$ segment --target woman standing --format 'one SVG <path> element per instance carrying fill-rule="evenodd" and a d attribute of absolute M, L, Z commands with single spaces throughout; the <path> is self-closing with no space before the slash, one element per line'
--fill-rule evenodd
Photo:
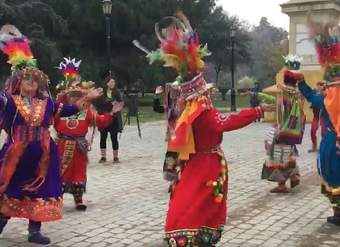
<path fill-rule="evenodd" d="M 100 95 L 100 91 L 95 90 L 84 98 L 79 99 L 74 105 L 64 105 L 54 101 L 48 95 L 48 77 L 36 67 L 36 61 L 33 57 L 28 39 L 19 32 L 14 26 L 6 25 L 0 31 L 1 43 L 0 48 L 9 58 L 9 62 L 12 66 L 12 74 L 7 81 L 5 92 L 0 95 L 0 118 L 1 128 L 5 130 L 8 135 L 6 142 L 0 151 L 0 234 L 11 217 L 25 218 L 29 220 L 28 233 L 28 241 L 39 244 L 49 244 L 51 240 L 41 234 L 41 222 L 54 221 L 62 218 L 62 209 L 63 203 L 59 161 L 57 147 L 50 135 L 49 130 L 51 123 L 56 116 L 69 116 L 74 114 L 85 105 L 86 101 Z"/>
<path fill-rule="evenodd" d="M 121 112 L 119 110 L 115 115 L 111 123 L 108 127 L 99 129 L 100 133 L 100 140 L 101 158 L 98 162 L 103 163 L 107 161 L 106 154 L 106 147 L 107 137 L 109 133 L 110 135 L 113 152 L 113 162 L 118 164 L 119 160 L 118 154 L 119 146 L 118 137 L 118 133 L 121 133 L 123 128 Z M 112 111 L 112 107 L 117 104 L 123 102 L 121 94 L 118 88 L 115 80 L 110 77 L 106 77 L 105 82 L 107 87 L 103 95 L 99 100 L 98 105 L 98 114 L 109 113 Z"/>

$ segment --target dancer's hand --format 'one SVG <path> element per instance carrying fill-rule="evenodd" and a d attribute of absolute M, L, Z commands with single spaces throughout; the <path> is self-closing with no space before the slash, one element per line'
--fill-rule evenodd
<path fill-rule="evenodd" d="M 296 83 L 298 83 L 304 80 L 304 75 L 298 70 L 288 70 L 288 69 L 284 71 L 284 77 L 290 80 L 295 80 Z"/>
<path fill-rule="evenodd" d="M 273 104 L 271 105 L 265 103 L 261 103 L 260 106 L 263 112 L 274 112 L 276 109 L 276 105 Z"/>
<path fill-rule="evenodd" d="M 156 95 L 160 95 L 164 93 L 164 91 L 163 86 L 157 86 L 155 92 Z"/>
<path fill-rule="evenodd" d="M 103 89 L 101 88 L 97 88 L 91 91 L 87 94 L 86 98 L 88 101 L 92 101 L 92 100 L 97 98 L 103 95 Z"/>
<path fill-rule="evenodd" d="M 112 114 L 116 113 L 122 110 L 124 106 L 124 102 L 119 102 L 115 104 L 114 104 L 111 111 Z"/>
<path fill-rule="evenodd" d="M 254 94 L 254 92 L 247 90 L 247 91 L 240 93 L 240 95 L 245 96 L 253 96 Z"/>

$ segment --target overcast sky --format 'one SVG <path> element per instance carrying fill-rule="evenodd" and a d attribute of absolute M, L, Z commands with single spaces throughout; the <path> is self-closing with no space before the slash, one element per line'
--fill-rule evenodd
<path fill-rule="evenodd" d="M 248 21 L 250 24 L 254 25 L 258 24 L 262 16 L 267 17 L 270 23 L 275 26 L 281 27 L 288 30 L 289 26 L 289 19 L 287 15 L 282 13 L 279 4 L 284 3 L 289 1 L 287 0 L 217 0 L 218 5 L 222 5 L 225 11 L 226 11 L 231 15 L 237 15 L 241 19 Z"/>

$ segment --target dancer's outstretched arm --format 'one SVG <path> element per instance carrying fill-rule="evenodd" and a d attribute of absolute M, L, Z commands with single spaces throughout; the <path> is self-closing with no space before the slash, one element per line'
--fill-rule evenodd
<path fill-rule="evenodd" d="M 106 112 L 105 112 L 102 114 L 100 114 L 93 109 L 93 105 L 88 108 L 87 115 L 87 120 L 93 125 L 97 126 L 97 127 L 102 129 L 108 127 L 111 123 L 113 118 L 117 117 L 116 114 L 118 112 L 122 110 L 124 106 L 124 104 L 123 102 L 119 102 L 113 106 L 111 111 L 110 113 Z"/>
<path fill-rule="evenodd" d="M 261 102 L 268 104 L 275 104 L 276 102 L 276 97 L 268 94 L 259 92 L 258 94 L 257 92 L 257 99 Z"/>
<path fill-rule="evenodd" d="M 301 93 L 312 105 L 318 108 L 322 108 L 324 106 L 323 99 L 324 101 L 324 97 L 318 93 L 316 92 L 303 80 L 298 83 L 298 86 Z"/>
<path fill-rule="evenodd" d="M 262 103 L 271 104 L 275 104 L 276 100 L 276 97 L 265 93 L 259 92 L 257 93 L 251 91 L 247 91 L 243 93 L 240 94 L 242 95 L 254 97 L 256 93 L 256 98 L 256 99 Z"/>
<path fill-rule="evenodd" d="M 211 113 L 209 113 L 215 115 L 213 116 L 212 116 L 214 129 L 220 132 L 225 132 L 234 130 L 242 128 L 254 122 L 254 121 L 263 117 L 264 111 L 272 111 L 270 106 L 266 105 L 267 104 L 262 104 L 262 105 L 254 108 L 246 109 L 239 112 L 241 113 L 236 114 L 226 115 L 216 110 L 217 111 L 211 111 Z"/>
<path fill-rule="evenodd" d="M 55 114 L 58 117 L 64 117 L 71 116 L 84 109 L 86 108 L 91 101 L 99 97 L 103 94 L 103 90 L 101 88 L 97 88 L 88 93 L 88 94 L 80 99 L 73 105 L 69 105 L 63 104 L 59 102 L 54 102 Z"/>

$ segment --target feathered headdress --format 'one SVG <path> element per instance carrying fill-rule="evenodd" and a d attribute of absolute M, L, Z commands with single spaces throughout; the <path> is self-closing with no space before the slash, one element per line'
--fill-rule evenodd
<path fill-rule="evenodd" d="M 325 73 L 324 78 L 326 82 L 326 89 L 324 95 L 324 104 L 327 111 L 333 127 L 337 135 L 337 151 L 340 152 L 340 130 L 339 107 L 340 87 L 340 29 L 338 20 L 325 23 L 318 23 L 312 20 L 310 16 L 308 22 L 311 36 L 314 40 L 316 47 L 316 51 L 318 55 L 318 59 L 320 64 L 324 69 Z"/>
<path fill-rule="evenodd" d="M 340 30 L 338 21 L 333 21 L 325 23 L 320 23 L 313 21 L 310 16 L 308 21 L 311 38 L 314 40 L 319 63 L 324 68 L 325 72 L 324 79 L 328 82 L 340 81 Z"/>
<path fill-rule="evenodd" d="M 58 93 L 57 98 L 58 101 L 62 102 L 66 102 L 66 96 L 68 95 L 72 95 L 76 97 L 81 97 L 85 94 L 87 93 L 94 88 L 95 84 L 93 81 L 83 81 L 75 80 L 73 81 L 67 82 L 63 81 L 58 84 L 56 88 Z"/>
<path fill-rule="evenodd" d="M 57 84 L 56 89 L 58 93 L 59 91 L 59 96 L 63 96 L 67 94 L 72 93 L 83 94 L 94 88 L 95 83 L 91 81 L 82 81 L 81 79 L 80 72 L 80 68 L 81 60 L 76 61 L 75 57 L 74 59 L 68 58 L 64 58 L 64 61 L 60 63 L 59 67 L 58 67 L 62 73 L 64 77 L 64 80 L 62 80 Z"/>
<path fill-rule="evenodd" d="M 155 25 L 155 31 L 157 36 L 160 41 L 160 48 L 155 51 L 150 52 L 139 44 L 136 40 L 134 44 L 143 51 L 147 53 L 147 57 L 151 64 L 157 61 L 163 62 L 165 67 L 170 67 L 175 69 L 179 76 L 179 82 L 185 82 L 192 79 L 204 71 L 205 65 L 203 58 L 206 56 L 210 55 L 206 45 L 201 45 L 198 35 L 192 28 L 188 20 L 182 12 L 178 12 L 175 17 L 167 17 Z"/>
<path fill-rule="evenodd" d="M 79 68 L 82 61 L 81 60 L 77 61 L 74 57 L 73 59 L 64 57 L 64 61 L 60 63 L 58 68 L 60 69 L 65 79 L 65 80 L 69 81 L 70 80 L 78 79 L 80 75 L 80 70 Z"/>
<path fill-rule="evenodd" d="M 213 87 L 213 84 L 207 84 L 203 76 L 203 72 L 205 68 L 205 64 L 203 58 L 210 55 L 206 45 L 201 45 L 198 35 L 192 28 L 188 20 L 181 12 L 177 12 L 175 16 L 167 17 L 155 25 L 155 31 L 160 43 L 160 48 L 155 51 L 150 52 L 136 41 L 132 43 L 146 53 L 151 64 L 157 61 L 163 62 L 165 67 L 170 67 L 176 70 L 178 76 L 176 81 L 179 86 L 180 96 L 178 97 L 188 101 L 182 106 L 177 106 L 180 115 L 176 121 L 176 127 L 173 136 L 169 139 L 168 150 L 179 153 L 179 158 L 183 160 L 187 160 L 190 154 L 195 153 L 195 143 L 191 125 L 200 114 L 211 107 L 210 99 L 205 94 L 206 91 Z"/>
<path fill-rule="evenodd" d="M 38 83 L 38 97 L 44 98 L 49 94 L 48 91 L 49 78 L 44 72 L 38 69 L 37 66 L 36 60 L 33 55 L 30 46 L 30 42 L 15 26 L 11 25 L 4 25 L 0 30 L 0 50 L 8 56 L 8 63 L 11 64 L 12 76 L 8 79 L 6 87 L 6 92 L 10 94 L 16 94 L 20 93 L 20 87 L 22 80 L 29 80 L 34 81 Z"/>
<path fill-rule="evenodd" d="M 9 59 L 8 63 L 12 65 L 12 69 L 13 71 L 27 67 L 36 67 L 36 61 L 33 56 L 30 46 L 30 41 L 23 35 L 21 33 L 15 26 L 11 25 L 4 25 L 0 31 L 0 47 L 1 51 L 7 55 Z"/>

